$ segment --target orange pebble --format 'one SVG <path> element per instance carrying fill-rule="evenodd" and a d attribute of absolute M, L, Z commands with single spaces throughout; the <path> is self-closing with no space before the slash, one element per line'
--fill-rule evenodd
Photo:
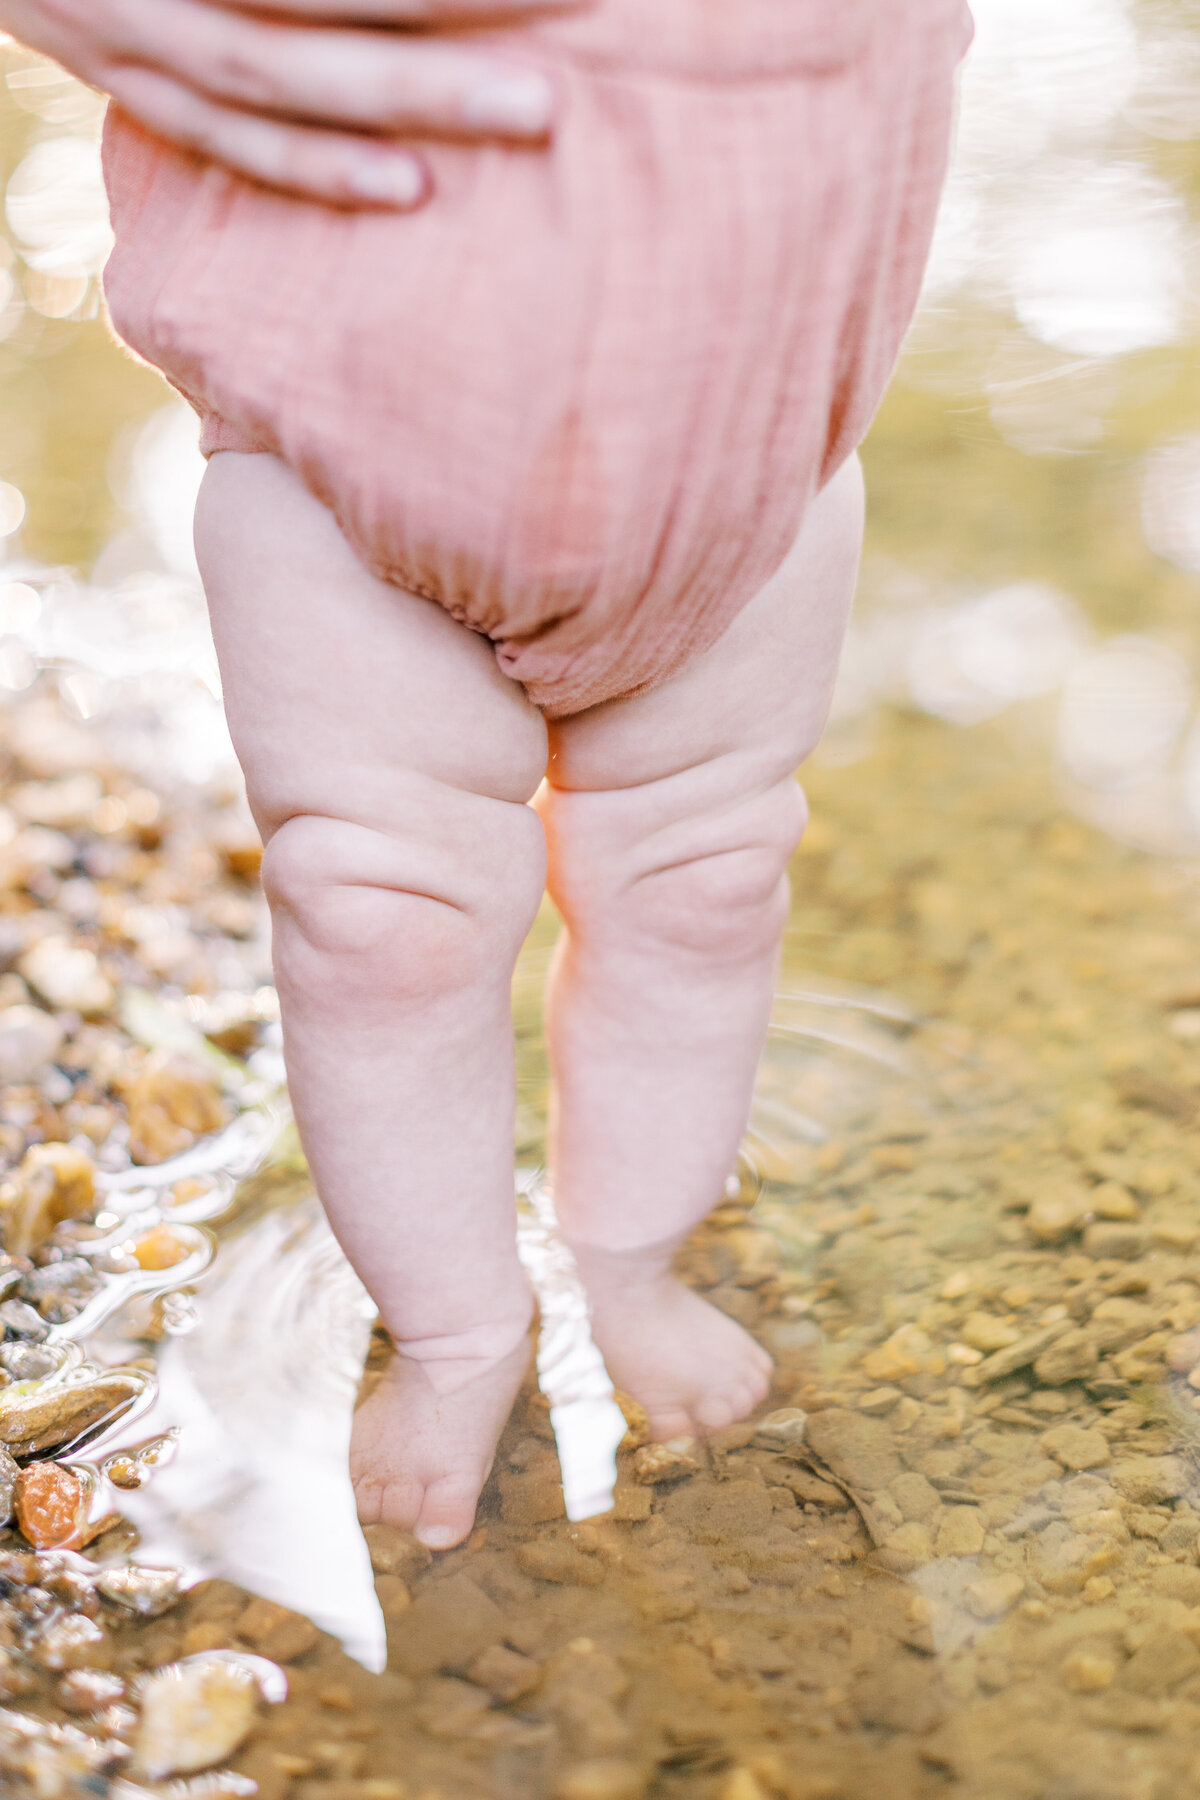
<path fill-rule="evenodd" d="M 188 1248 L 168 1226 L 159 1226 L 147 1233 L 135 1246 L 134 1253 L 137 1262 L 143 1270 L 156 1271 L 168 1269 L 185 1259 L 189 1253 Z"/>
<path fill-rule="evenodd" d="M 72 1470 L 52 1462 L 39 1462 L 23 1470 L 17 1484 L 15 1503 L 17 1521 L 25 1538 L 37 1549 L 66 1548 L 78 1543 L 83 1522 L 85 1496 L 82 1482 Z"/>

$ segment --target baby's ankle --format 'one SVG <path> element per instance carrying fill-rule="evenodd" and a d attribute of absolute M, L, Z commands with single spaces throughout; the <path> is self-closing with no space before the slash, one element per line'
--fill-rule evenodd
<path fill-rule="evenodd" d="M 432 1370 L 437 1364 L 457 1364 L 473 1362 L 487 1364 L 499 1362 L 527 1343 L 533 1325 L 535 1310 L 532 1295 L 527 1295 L 522 1303 L 488 1318 L 438 1332 L 418 1336 L 392 1331 L 392 1341 L 398 1353 L 407 1361 L 421 1364 Z"/>
<path fill-rule="evenodd" d="M 607 1245 L 567 1236 L 564 1240 L 574 1259 L 585 1286 L 593 1291 L 600 1287 L 609 1290 L 624 1288 L 640 1292 L 673 1279 L 675 1258 L 683 1239 L 677 1236 L 644 1244 Z"/>

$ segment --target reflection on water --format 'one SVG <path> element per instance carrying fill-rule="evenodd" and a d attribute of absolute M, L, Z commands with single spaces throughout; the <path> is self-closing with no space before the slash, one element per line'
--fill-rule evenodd
<path fill-rule="evenodd" d="M 472 1545 L 430 1569 L 376 1540 L 377 1601 L 345 1478 L 345 1442 L 371 1313 L 286 1149 L 267 1159 L 280 1057 L 258 899 L 210 884 L 245 851 L 188 525 L 199 465 L 189 413 L 106 341 L 95 298 L 106 238 L 95 169 L 95 98 L 10 45 L 0 129 L 7 230 L 0 247 L 0 690 L 13 769 L 0 819 L 4 920 L 67 951 L 116 933 L 137 979 L 118 1019 L 124 1042 L 187 1050 L 229 1021 L 257 1047 L 222 1075 L 245 1123 L 183 1155 L 268 1168 L 220 1200 L 216 1262 L 156 1314 L 157 1410 L 79 1454 L 96 1469 L 119 1443 L 182 1424 L 177 1457 L 119 1504 L 143 1531 L 143 1556 L 226 1577 L 312 1615 L 375 1668 L 388 1632 L 389 1675 L 310 1716 L 305 1649 L 293 1699 L 239 1764 L 271 1800 L 396 1800 L 555 1795 L 557 1800 L 856 1800 L 865 1792 L 985 1800 L 1176 1800 L 1200 1779 L 1200 1199 L 1194 1156 L 1200 1004 L 1200 713 L 1200 384 L 1195 376 L 1200 9 L 1186 0 L 977 0 L 978 42 L 964 78 L 961 137 L 920 317 L 866 454 L 873 509 L 862 592 L 831 726 L 808 780 L 814 809 L 744 1164 L 686 1258 L 691 1277 L 770 1346 L 779 1368 L 771 1428 L 723 1435 L 697 1467 L 649 1481 L 588 1339 L 582 1298 L 552 1238 L 541 1180 L 547 1079 L 537 1002 L 553 920 L 541 920 L 516 985 L 521 1230 L 544 1312 L 540 1365 L 550 1419 L 527 1398 L 505 1439 Z M 186 1167 L 130 1170 L 120 1122 L 99 1143 L 107 1233 L 124 1241 Z M 101 1367 L 146 1351 L 147 1314 L 97 1295 L 89 1349 Z M 152 1654 L 239 1635 L 217 1592 Z M 128 877 L 75 866 L 79 837 L 128 847 Z M 6 1104 L 5 1130 L 32 1130 L 29 1098 Z M 343 1717 L 363 1735 L 329 1749 Z M 47 1069 L 42 1100 L 67 1107 Z"/>

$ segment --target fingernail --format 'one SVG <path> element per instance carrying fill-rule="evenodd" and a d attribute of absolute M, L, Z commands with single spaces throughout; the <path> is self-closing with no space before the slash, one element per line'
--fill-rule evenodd
<path fill-rule="evenodd" d="M 470 129 L 530 137 L 543 135 L 551 125 L 554 108 L 554 94 L 550 83 L 538 74 L 523 73 L 499 77 L 477 88 L 466 100 L 463 107 L 464 122 Z"/>
<path fill-rule="evenodd" d="M 438 1550 L 451 1548 L 458 1542 L 459 1534 L 449 1527 L 426 1527 L 417 1530 L 414 1534 L 418 1541 L 431 1550 Z"/>
<path fill-rule="evenodd" d="M 412 157 L 372 157 L 356 164 L 350 170 L 349 183 L 351 191 L 356 198 L 399 207 L 413 207 L 425 196 L 426 178 L 421 164 Z"/>

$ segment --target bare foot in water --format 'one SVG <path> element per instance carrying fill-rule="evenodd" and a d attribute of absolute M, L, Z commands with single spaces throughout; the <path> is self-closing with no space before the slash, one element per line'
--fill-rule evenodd
<path fill-rule="evenodd" d="M 488 1327 L 398 1350 L 354 1418 L 349 1464 L 361 1523 L 384 1523 L 411 1532 L 431 1550 L 445 1550 L 465 1540 L 473 1526 L 478 1498 L 490 1472 L 497 1443 L 530 1365 L 533 1349 L 528 1325 Z"/>
<path fill-rule="evenodd" d="M 770 1357 L 743 1328 L 680 1281 L 657 1254 L 643 1259 L 637 1253 L 576 1246 L 575 1254 L 589 1298 L 593 1334 L 615 1386 L 635 1399 L 646 1410 L 651 1438 L 658 1441 L 715 1430 L 749 1416 L 767 1396 L 773 1364 Z"/>

